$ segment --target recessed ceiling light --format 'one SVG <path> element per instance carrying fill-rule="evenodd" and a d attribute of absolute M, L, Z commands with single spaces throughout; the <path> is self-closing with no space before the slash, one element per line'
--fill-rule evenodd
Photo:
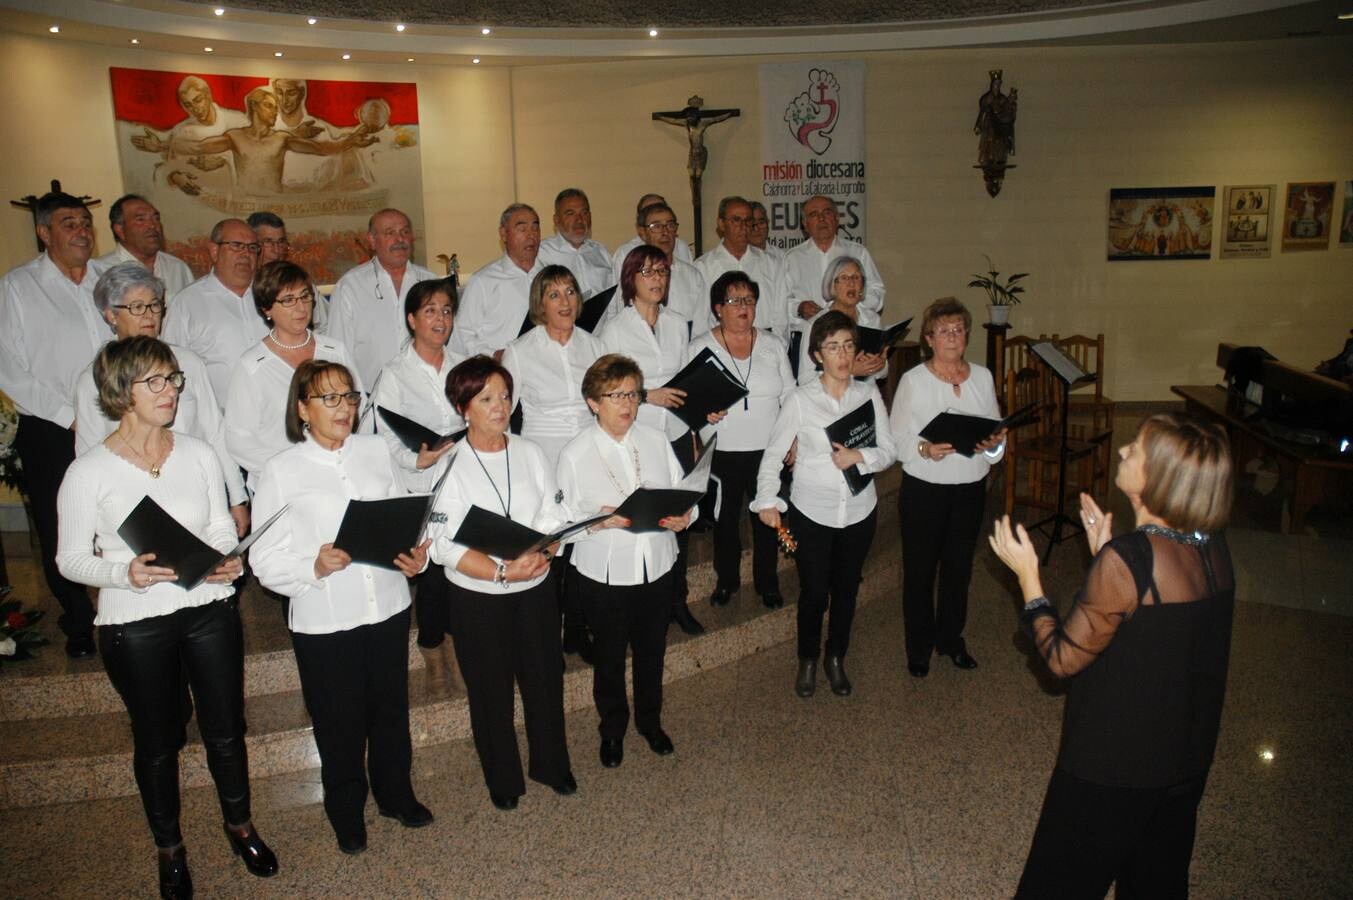
<path fill-rule="evenodd" d="M 346 61 L 351 59 L 351 54 L 347 53 L 344 53 L 341 58 Z"/>
<path fill-rule="evenodd" d="M 481 60 L 480 58 L 476 57 L 472 59 L 472 64 L 480 64 Z"/>
<path fill-rule="evenodd" d="M 318 20 L 314 16 L 307 19 L 307 24 L 312 26 L 316 24 Z"/>
<path fill-rule="evenodd" d="M 395 25 L 395 29 L 397 32 L 401 32 L 405 31 L 406 27 L 405 23 L 399 23 Z"/>
<path fill-rule="evenodd" d="M 214 48 L 210 46 L 206 46 L 203 48 L 204 52 L 210 53 L 214 51 Z"/>
<path fill-rule="evenodd" d="M 225 12 L 224 8 L 217 7 L 213 11 L 216 16 L 223 16 Z"/>
<path fill-rule="evenodd" d="M 279 58 L 283 57 L 283 52 L 281 51 L 275 51 L 273 55 L 275 56 L 273 57 Z"/>
<path fill-rule="evenodd" d="M 1338 20 L 1353 20 L 1353 12 L 1341 14 L 1337 16 Z"/>
<path fill-rule="evenodd" d="M 413 57 L 410 57 L 406 59 L 406 61 L 411 63 L 415 61 Z"/>
<path fill-rule="evenodd" d="M 648 35 L 651 37 L 657 37 L 659 34 L 659 30 L 656 28 L 650 28 L 648 31 Z"/>
<path fill-rule="evenodd" d="M 60 27 L 54 24 L 49 27 L 49 32 L 55 34 L 60 33 Z"/>
<path fill-rule="evenodd" d="M 137 38 L 133 38 L 129 40 L 131 44 L 136 45 L 140 43 L 139 39 Z"/>
<path fill-rule="evenodd" d="M 481 34 L 486 36 L 492 34 L 492 29 L 486 26 L 481 28 Z"/>

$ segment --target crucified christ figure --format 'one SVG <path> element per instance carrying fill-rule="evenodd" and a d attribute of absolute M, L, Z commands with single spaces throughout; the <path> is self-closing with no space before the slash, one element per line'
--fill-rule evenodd
<path fill-rule="evenodd" d="M 701 200 L 701 180 L 708 161 L 708 151 L 704 144 L 704 134 L 709 126 L 740 116 L 740 109 L 702 109 L 704 102 L 699 95 L 690 97 L 686 106 L 678 111 L 656 112 L 652 113 L 653 120 L 682 127 L 686 130 L 689 146 L 687 169 L 690 182 L 695 221 L 695 249 L 697 257 L 702 251 Z"/>

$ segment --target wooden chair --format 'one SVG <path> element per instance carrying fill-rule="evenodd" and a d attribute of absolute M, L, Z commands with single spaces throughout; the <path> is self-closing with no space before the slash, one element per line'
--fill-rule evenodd
<path fill-rule="evenodd" d="M 1038 422 L 1013 430 L 1008 437 L 1005 456 L 1005 514 L 1012 513 L 1016 505 L 1054 512 L 1058 506 L 1057 490 L 1061 460 L 1061 387 L 1045 366 L 1035 360 L 1035 364 L 1007 373 L 1005 400 L 1007 409 L 1015 410 L 1031 403 L 1042 404 Z M 1069 498 L 1075 489 L 1093 490 L 1100 447 L 1094 443 L 1069 436 L 1067 455 L 1068 474 L 1066 488 Z M 1068 500 L 1068 509 L 1075 508 Z"/>
<path fill-rule="evenodd" d="M 993 381 L 999 394 L 1006 383 L 1007 374 L 1017 372 L 1030 366 L 1030 345 L 1036 341 L 1032 337 L 1019 335 L 1007 337 L 1003 334 L 997 334 L 996 341 Z M 1008 414 L 1011 410 L 1005 408 L 1004 412 Z"/>

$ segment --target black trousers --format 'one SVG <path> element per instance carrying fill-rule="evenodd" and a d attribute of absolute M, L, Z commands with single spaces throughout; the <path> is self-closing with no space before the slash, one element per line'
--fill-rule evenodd
<path fill-rule="evenodd" d="M 420 647 L 428 649 L 439 647 L 450 630 L 449 603 L 450 585 L 442 566 L 431 564 L 415 578 L 414 607 L 418 629 L 417 643 Z"/>
<path fill-rule="evenodd" d="M 133 769 L 156 847 L 167 848 L 181 844 L 178 754 L 186 739 L 182 702 L 184 674 L 195 698 L 200 732 L 226 824 L 246 825 L 251 819 L 243 698 L 243 639 L 236 601 L 232 598 L 120 625 L 100 626 L 98 639 L 108 677 L 121 697 L 130 716 L 134 744 Z"/>
<path fill-rule="evenodd" d="M 956 485 L 936 484 L 904 474 L 899 497 L 899 516 L 903 550 L 903 609 L 906 652 L 909 663 L 927 664 L 933 652 L 952 654 L 966 651 L 963 633 L 965 627 L 972 566 L 985 503 L 985 480 Z"/>
<path fill-rule="evenodd" d="M 1169 788 L 1137 789 L 1097 785 L 1055 768 L 1051 778 L 1031 848 L 1016 896 L 1025 900 L 1079 900 L 1083 898 L 1101 900 L 1115 881 L 1117 900 L 1170 900 L 1188 897 L 1188 871 L 1194 843 L 1197 811 L 1205 784 L 1205 776 Z"/>
<path fill-rule="evenodd" d="M 779 592 L 777 546 L 776 533 L 762 522 L 758 515 L 749 511 L 748 506 L 756 494 L 756 476 L 764 451 L 723 451 L 715 449 L 711 474 L 720 479 L 722 490 L 720 514 L 714 524 L 714 564 L 718 587 L 734 592 L 740 586 L 740 561 L 742 549 L 739 521 L 744 513 L 750 518 L 753 542 L 753 583 L 756 593 L 762 596 Z"/>
<path fill-rule="evenodd" d="M 827 640 L 823 649 L 826 655 L 844 657 L 847 653 L 863 567 L 876 529 L 877 509 L 872 510 L 864 520 L 842 528 L 828 527 L 815 522 L 791 506 L 788 512 L 788 524 L 798 543 L 795 559 L 800 579 L 800 596 L 797 607 L 797 648 L 800 659 L 817 659 L 822 641 L 822 620 L 829 607 Z"/>
<path fill-rule="evenodd" d="M 662 685 L 672 573 L 668 572 L 650 583 L 626 586 L 604 584 L 577 574 L 588 622 L 594 635 L 593 696 L 600 718 L 599 732 L 603 739 L 624 739 L 630 716 L 625 683 L 626 650 L 632 650 L 635 727 L 642 734 L 661 728 Z"/>
<path fill-rule="evenodd" d="M 68 466 L 74 459 L 74 432 L 39 417 L 21 414 L 15 441 L 15 447 L 22 465 L 41 553 L 44 576 L 49 587 L 63 610 L 57 624 L 68 637 L 93 634 L 94 609 L 86 588 L 61 576 L 54 559 L 58 548 L 57 495 Z"/>
<path fill-rule="evenodd" d="M 504 593 L 494 584 L 482 592 L 451 585 L 450 609 L 453 641 L 467 691 L 474 742 L 489 792 L 505 796 L 520 796 L 526 791 L 514 724 L 514 680 L 522 697 L 529 759 L 528 774 L 534 781 L 557 786 L 571 770 L 564 727 L 562 655 L 555 583 L 548 576 L 539 584 L 523 592 Z"/>
<path fill-rule="evenodd" d="M 382 809 L 404 811 L 414 798 L 410 778 L 411 756 L 408 697 L 408 639 L 410 614 L 407 608 L 382 622 L 326 634 L 291 633 L 306 708 L 311 718 L 320 760 L 325 812 L 336 833 L 347 835 L 362 830 L 368 787 Z"/>
<path fill-rule="evenodd" d="M 670 612 L 674 614 L 687 605 L 689 591 L 687 576 L 690 532 L 687 528 L 677 533 L 678 556 L 670 573 Z M 695 437 L 693 432 L 688 432 L 670 443 L 683 471 L 688 473 L 694 465 L 696 458 Z"/>

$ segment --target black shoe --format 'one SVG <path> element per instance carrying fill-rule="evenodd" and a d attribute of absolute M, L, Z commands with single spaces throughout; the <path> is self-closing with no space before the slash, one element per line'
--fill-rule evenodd
<path fill-rule="evenodd" d="M 929 665 L 924 663 L 909 663 L 907 668 L 911 676 L 915 678 L 923 678 L 927 676 L 929 672 Z"/>
<path fill-rule="evenodd" d="M 656 754 L 662 756 L 669 755 L 674 752 L 674 746 L 672 740 L 660 727 L 655 730 L 641 734 L 646 740 L 651 750 Z"/>
<path fill-rule="evenodd" d="M 355 856 L 364 852 L 367 848 L 367 834 L 363 825 L 356 831 L 348 833 L 340 833 L 336 834 L 338 847 L 344 854 Z"/>
<path fill-rule="evenodd" d="M 969 670 L 977 668 L 978 664 L 976 660 L 963 649 L 955 653 L 947 654 L 955 666 L 961 669 Z"/>
<path fill-rule="evenodd" d="M 842 658 L 838 656 L 825 656 L 824 661 L 824 671 L 829 682 L 833 693 L 838 696 L 849 696 L 852 692 L 852 685 L 845 672 Z"/>
<path fill-rule="evenodd" d="M 403 809 L 398 811 L 378 808 L 379 814 L 384 817 L 395 819 L 406 828 L 420 828 L 432 823 L 434 819 L 432 812 L 425 806 L 415 799 Z"/>
<path fill-rule="evenodd" d="M 779 591 L 772 591 L 761 595 L 761 599 L 765 607 L 769 609 L 778 609 L 784 606 L 784 599 Z"/>
<path fill-rule="evenodd" d="M 723 607 L 728 605 L 731 601 L 735 592 L 732 590 L 724 588 L 716 588 L 710 596 L 709 601 L 710 605 L 714 607 Z"/>
<path fill-rule="evenodd" d="M 815 687 L 817 660 L 813 658 L 806 659 L 802 658 L 799 661 L 798 671 L 795 682 L 795 692 L 798 697 L 805 698 L 811 697 L 815 692 Z"/>
<path fill-rule="evenodd" d="M 672 612 L 671 618 L 686 635 L 697 636 L 705 633 L 705 628 L 699 621 L 695 619 L 686 605 L 682 604 Z"/>
<path fill-rule="evenodd" d="M 159 892 L 162 900 L 184 900 L 193 896 L 193 884 L 186 860 L 186 852 L 181 845 L 170 855 L 157 852 L 159 872 Z"/>
<path fill-rule="evenodd" d="M 621 765 L 623 758 L 623 739 L 601 739 L 599 754 L 601 765 L 606 768 L 615 768 Z"/>
<path fill-rule="evenodd" d="M 518 805 L 519 797 L 511 795 L 501 795 L 490 792 L 491 801 L 496 808 L 503 811 L 508 811 L 515 810 Z"/>
<path fill-rule="evenodd" d="M 569 796 L 574 794 L 578 791 L 578 786 L 576 780 L 571 772 L 566 772 L 561 780 L 550 787 L 560 796 Z"/>
<path fill-rule="evenodd" d="M 222 825 L 235 854 L 241 858 L 250 873 L 258 877 L 270 877 L 278 873 L 278 863 L 274 854 L 262 840 L 254 827 L 250 825 L 246 834 L 242 836 L 235 833 L 229 826 Z"/>
<path fill-rule="evenodd" d="M 76 659 L 89 657 L 96 653 L 96 645 L 92 634 L 86 633 L 69 636 L 66 643 L 66 653 L 71 658 Z"/>

